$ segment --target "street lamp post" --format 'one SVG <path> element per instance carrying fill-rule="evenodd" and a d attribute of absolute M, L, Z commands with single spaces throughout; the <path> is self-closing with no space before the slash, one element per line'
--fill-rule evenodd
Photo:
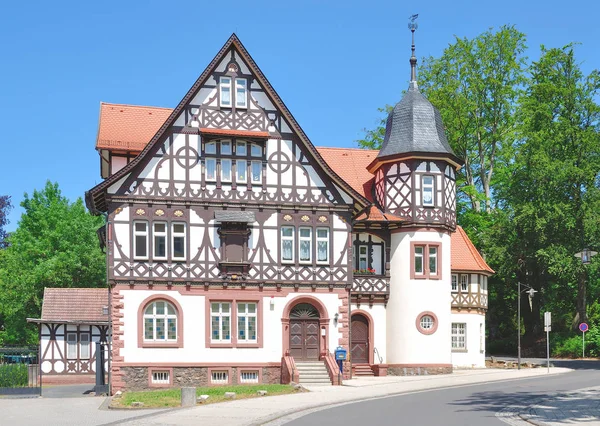
<path fill-rule="evenodd" d="M 518 365 L 517 367 L 520 371 L 521 363 L 521 306 L 521 283 L 522 282 L 518 281 Z M 528 288 L 522 291 L 529 293 L 530 301 L 534 295 L 538 291 L 525 284 L 523 285 Z"/>

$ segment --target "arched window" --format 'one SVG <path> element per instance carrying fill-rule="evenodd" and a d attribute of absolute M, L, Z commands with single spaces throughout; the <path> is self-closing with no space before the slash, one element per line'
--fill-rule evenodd
<path fill-rule="evenodd" d="M 169 302 L 162 300 L 157 300 L 148 304 L 145 309 L 143 317 L 144 321 L 144 341 L 153 342 L 173 342 L 177 340 L 177 312 L 174 306 Z"/>

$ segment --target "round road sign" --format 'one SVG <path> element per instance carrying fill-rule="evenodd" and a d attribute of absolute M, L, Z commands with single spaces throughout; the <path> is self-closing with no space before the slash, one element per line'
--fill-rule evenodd
<path fill-rule="evenodd" d="M 587 323 L 581 323 L 579 326 L 579 330 L 583 332 L 584 332 L 588 331 L 589 327 L 588 327 Z"/>

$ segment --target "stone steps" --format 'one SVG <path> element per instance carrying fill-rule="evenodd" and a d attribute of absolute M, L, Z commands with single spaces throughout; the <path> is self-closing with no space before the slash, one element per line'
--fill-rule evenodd
<path fill-rule="evenodd" d="M 361 377 L 370 376 L 374 376 L 374 374 L 369 364 L 355 364 L 353 367 L 355 376 L 363 376 Z"/>
<path fill-rule="evenodd" d="M 309 385 L 331 385 L 331 381 L 329 375 L 325 366 L 324 362 L 296 362 L 296 367 L 298 371 L 299 375 L 299 383 Z"/>

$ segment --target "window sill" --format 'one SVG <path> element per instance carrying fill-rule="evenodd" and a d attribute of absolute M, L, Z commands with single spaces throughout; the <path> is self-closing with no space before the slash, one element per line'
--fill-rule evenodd
<path fill-rule="evenodd" d="M 468 350 L 466 349 L 452 349 L 451 352 L 454 353 L 468 353 Z"/>
<path fill-rule="evenodd" d="M 149 342 L 143 341 L 139 346 L 139 347 L 144 348 L 182 348 L 183 344 L 180 342 Z"/>
<path fill-rule="evenodd" d="M 230 343 L 224 343 L 210 342 L 208 347 L 211 348 L 232 348 L 234 347 L 233 343 L 229 342 Z"/>
<path fill-rule="evenodd" d="M 242 343 L 238 342 L 236 348 L 260 348 L 260 346 L 257 342 L 249 343 Z"/>

